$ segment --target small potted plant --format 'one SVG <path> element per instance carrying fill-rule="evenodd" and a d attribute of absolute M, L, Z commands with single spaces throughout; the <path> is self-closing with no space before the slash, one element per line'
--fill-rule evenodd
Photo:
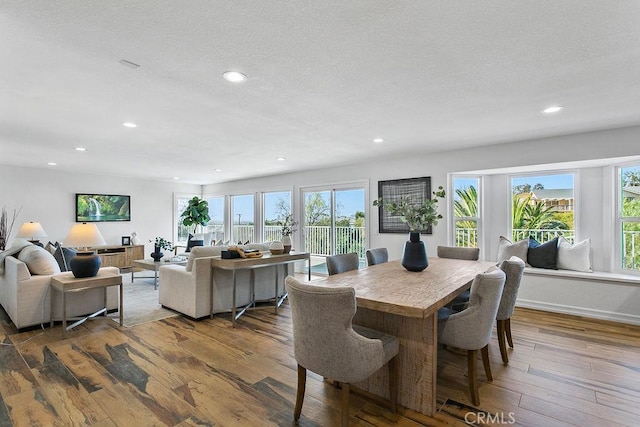
<path fill-rule="evenodd" d="M 156 237 L 154 243 L 154 252 L 150 256 L 156 261 L 160 261 L 164 255 L 161 251 L 161 249 L 172 251 L 173 247 L 171 242 L 161 237 Z"/>
<path fill-rule="evenodd" d="M 402 264 L 408 271 L 423 271 L 428 265 L 428 261 L 426 251 L 424 244 L 420 239 L 420 232 L 426 230 L 433 225 L 437 225 L 439 219 L 444 218 L 437 211 L 437 204 L 440 199 L 445 197 L 445 191 L 442 186 L 438 186 L 438 191 L 433 192 L 434 197 L 423 201 L 422 203 L 418 203 L 408 198 L 402 198 L 397 202 L 384 202 L 381 197 L 373 202 L 373 206 L 383 206 L 389 215 L 394 216 L 398 216 L 400 220 L 408 225 L 410 236 L 410 240 L 406 242 L 403 254 Z"/>
<path fill-rule="evenodd" d="M 284 253 L 289 253 L 291 249 L 292 243 L 291 238 L 291 234 L 296 231 L 296 227 L 298 223 L 297 221 L 294 221 L 292 214 L 287 214 L 281 222 L 280 220 L 282 239 L 282 243 L 284 247 Z"/>

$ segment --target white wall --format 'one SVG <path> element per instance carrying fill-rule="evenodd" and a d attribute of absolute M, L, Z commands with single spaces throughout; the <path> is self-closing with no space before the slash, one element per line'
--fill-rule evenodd
<path fill-rule="evenodd" d="M 506 171 L 497 175 L 495 170 L 509 168 L 525 168 L 537 165 L 557 165 L 569 162 L 584 162 L 599 159 L 607 159 L 640 155 L 640 127 L 626 128 L 495 145 L 433 154 L 427 154 L 340 167 L 315 170 L 205 186 L 204 193 L 217 195 L 246 193 L 279 189 L 293 189 L 294 206 L 298 206 L 299 189 L 303 187 L 351 181 L 369 180 L 369 247 L 388 246 L 391 258 L 400 258 L 404 241 L 408 236 L 393 234 L 379 234 L 377 230 L 377 208 L 371 207 L 371 200 L 377 197 L 377 184 L 379 180 L 431 176 L 433 188 L 447 185 L 447 173 L 478 171 L 492 174 L 485 179 L 485 245 L 482 256 L 486 259 L 496 259 L 498 236 L 509 232 L 509 184 Z M 579 176 L 578 191 L 580 213 L 576 213 L 579 238 L 591 237 L 594 248 L 594 261 L 597 267 L 603 269 L 610 256 L 611 244 L 605 247 L 606 238 L 612 230 L 603 230 L 604 219 L 603 214 L 611 211 L 609 184 L 603 187 L 603 176 L 607 173 L 605 168 L 599 166 L 577 168 Z M 436 245 L 449 244 L 446 221 L 442 221 L 435 228 L 433 235 L 423 237 L 429 254 L 435 254 Z M 299 233 L 295 233 L 294 245 L 300 247 Z"/>
<path fill-rule="evenodd" d="M 43 241 L 63 241 L 71 227 L 75 222 L 75 193 L 120 194 L 131 196 L 131 222 L 112 222 L 96 223 L 107 243 L 111 245 L 121 245 L 121 237 L 130 235 L 135 230 L 146 247 L 144 252 L 148 255 L 152 250 L 152 245 L 148 241 L 160 235 L 172 241 L 173 231 L 173 192 L 201 194 L 201 186 L 117 177 L 85 174 L 75 174 L 48 169 L 24 168 L 0 165 L 0 207 L 5 206 L 10 216 L 15 208 L 23 208 L 16 221 L 11 238 L 15 235 L 21 224 L 28 221 L 40 222 L 48 235 Z"/>

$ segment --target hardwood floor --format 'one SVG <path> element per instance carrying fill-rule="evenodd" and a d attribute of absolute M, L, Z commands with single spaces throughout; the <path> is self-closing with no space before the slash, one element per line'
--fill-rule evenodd
<path fill-rule="evenodd" d="M 234 329 L 228 315 L 197 321 L 176 317 L 123 329 L 111 320 L 92 320 L 73 330 L 66 339 L 61 339 L 61 327 L 16 333 L 0 308 L 0 338 L 5 345 L 0 346 L 0 426 L 60 425 L 127 426 L 167 425 L 172 426 L 291 426 L 297 376 L 292 351 L 290 311 L 286 302 L 277 316 L 270 310 L 253 311 L 242 317 Z M 480 425 L 567 426 L 638 426 L 640 418 L 640 327 L 518 309 L 511 321 L 515 348 L 509 351 L 509 366 L 502 365 L 495 331 L 490 351 L 494 381 L 487 384 L 481 363 L 479 369 L 481 412 L 472 407 L 469 399 L 464 352 L 439 350 L 438 403 L 440 411 L 434 419 L 401 409 L 398 414 L 391 414 L 383 403 L 355 394 L 351 400 L 351 421 L 354 426 Z M 332 426 L 340 424 L 340 391 L 310 372 L 300 426 Z"/>

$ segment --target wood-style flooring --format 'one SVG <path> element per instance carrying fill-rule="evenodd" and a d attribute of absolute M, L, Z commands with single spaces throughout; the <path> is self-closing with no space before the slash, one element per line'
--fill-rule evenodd
<path fill-rule="evenodd" d="M 233 329 L 228 315 L 194 322 L 181 316 L 127 328 L 107 319 L 86 322 L 62 339 L 60 326 L 16 333 L 0 308 L 0 376 L 0 426 L 248 426 L 291 426 L 296 388 L 296 365 L 293 355 L 290 311 L 286 302 L 276 316 L 272 310 L 256 310 L 244 315 Z M 495 331 L 490 350 L 494 381 L 487 384 L 480 362 L 480 411 L 471 407 L 467 384 L 465 356 L 454 351 L 439 350 L 438 405 L 440 411 L 434 419 L 401 408 L 398 414 L 390 413 L 384 404 L 360 395 L 352 395 L 350 415 L 353 426 L 428 426 L 501 425 L 544 426 L 640 426 L 640 328 L 631 326 L 522 309 L 518 309 L 511 322 L 515 346 L 509 353 L 509 366 L 502 365 Z M 306 396 L 299 426 L 339 426 L 340 391 L 317 375 L 309 373 Z"/>

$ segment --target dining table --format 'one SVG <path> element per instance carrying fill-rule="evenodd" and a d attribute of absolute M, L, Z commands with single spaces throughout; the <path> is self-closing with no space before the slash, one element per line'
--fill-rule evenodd
<path fill-rule="evenodd" d="M 429 258 L 429 266 L 421 272 L 408 271 L 396 260 L 326 277 L 322 279 L 312 281 L 314 285 L 330 287 L 352 287 L 356 292 L 357 310 L 352 323 L 381 331 L 399 338 L 400 346 L 397 358 L 398 374 L 398 404 L 432 417 L 436 411 L 436 397 L 438 310 L 450 302 L 463 291 L 469 288 L 475 276 L 488 270 L 496 262 L 474 261 L 440 258 Z M 366 380 L 353 385 L 388 400 L 388 370 L 383 368 Z"/>

